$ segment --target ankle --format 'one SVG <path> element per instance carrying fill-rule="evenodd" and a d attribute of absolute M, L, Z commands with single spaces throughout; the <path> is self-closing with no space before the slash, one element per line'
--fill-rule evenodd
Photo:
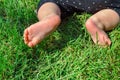
<path fill-rule="evenodd" d="M 88 29 L 91 29 L 95 27 L 92 26 L 88 26 L 92 23 L 93 24 L 98 28 L 102 30 L 105 30 L 105 27 L 100 21 L 92 19 L 93 18 L 91 18 L 87 20 L 85 25 L 86 25 L 87 30 Z"/>
<path fill-rule="evenodd" d="M 59 15 L 55 14 L 51 14 L 49 17 L 49 21 L 55 24 L 52 25 L 57 26 L 61 23 L 61 19 Z"/>
<path fill-rule="evenodd" d="M 59 15 L 54 14 L 50 14 L 52 15 L 49 15 L 42 19 L 42 21 L 46 21 L 49 25 L 51 27 L 56 27 L 61 23 L 61 19 Z"/>

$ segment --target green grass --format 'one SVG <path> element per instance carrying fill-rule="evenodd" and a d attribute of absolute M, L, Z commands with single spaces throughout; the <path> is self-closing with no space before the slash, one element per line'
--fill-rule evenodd
<path fill-rule="evenodd" d="M 75 14 L 71 17 L 67 18 L 59 27 L 59 28 L 34 48 L 30 48 L 25 45 L 23 41 L 23 32 L 25 28 L 34 23 L 38 21 L 36 17 L 36 15 L 34 11 L 39 0 L 0 0 L 0 80 L 120 80 L 120 26 L 119 26 L 112 31 L 108 33 L 112 41 L 112 45 L 110 47 L 104 48 L 94 45 L 92 41 L 85 28 L 84 24 L 86 20 L 90 15 L 89 14 L 85 14 L 79 15 L 80 14 Z"/>

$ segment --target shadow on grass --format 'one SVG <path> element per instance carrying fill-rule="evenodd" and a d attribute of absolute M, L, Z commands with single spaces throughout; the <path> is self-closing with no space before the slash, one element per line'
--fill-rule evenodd
<path fill-rule="evenodd" d="M 83 15 L 76 15 L 76 14 L 72 16 L 67 18 L 64 20 L 63 20 L 61 24 L 55 32 L 45 39 L 45 43 L 44 41 L 40 43 L 39 47 L 41 47 L 48 53 L 52 53 L 56 51 L 60 51 L 66 47 L 68 43 L 72 41 L 74 42 L 77 38 L 81 38 L 82 39 L 83 37 L 88 39 L 88 33 L 86 37 L 86 35 L 87 31 L 86 33 L 85 24 L 84 26 L 86 19 L 84 19 L 89 17 L 85 15 L 87 14 Z"/>
<path fill-rule="evenodd" d="M 24 76 L 30 76 L 28 75 L 36 76 L 34 75 L 38 72 L 34 73 L 37 69 L 37 66 L 38 64 L 42 66 L 45 66 L 47 64 L 46 57 L 47 55 L 52 56 L 51 54 L 53 53 L 61 52 L 67 45 L 68 47 L 68 43 L 72 41 L 74 42 L 77 38 L 81 38 L 81 40 L 84 36 L 85 37 L 86 32 L 84 24 L 85 20 L 83 21 L 82 17 L 83 17 L 81 14 L 79 18 L 78 19 L 76 15 L 74 15 L 70 17 L 65 19 L 55 32 L 54 32 L 44 40 L 38 45 L 35 47 L 31 49 L 24 47 L 26 49 L 21 52 L 25 53 L 23 58 L 23 53 L 22 55 L 21 53 L 22 56 L 21 56 L 17 59 L 21 61 L 19 63 L 18 61 L 15 67 L 15 71 L 14 75 L 16 75 L 20 74 L 19 71 L 22 72 L 19 70 L 17 70 L 23 68 L 25 72 L 24 74 L 23 72 Z M 24 67 L 24 64 L 27 64 L 27 67 Z M 55 58 L 53 57 L 51 57 L 50 60 L 55 60 L 51 58 Z M 55 53 L 54 56 L 59 56 L 60 54 L 55 55 Z M 31 69 L 31 71 L 28 70 Z M 53 62 L 55 61 L 51 61 Z M 35 64 L 36 66 L 34 66 Z M 28 51 L 29 50 L 31 51 Z M 24 63 L 21 63 L 22 62 Z M 28 67 L 30 68 L 27 68 Z"/>

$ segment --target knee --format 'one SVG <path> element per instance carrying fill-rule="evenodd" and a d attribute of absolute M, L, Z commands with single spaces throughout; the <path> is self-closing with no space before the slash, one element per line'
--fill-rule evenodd
<path fill-rule="evenodd" d="M 90 17 L 86 22 L 86 26 L 87 28 L 90 26 L 87 26 L 91 21 L 98 27 L 103 30 L 107 31 L 111 30 L 115 27 L 116 27 L 120 20 L 119 21 L 119 16 L 114 10 L 110 9 L 104 9 L 106 10 L 102 10 Z"/>
<path fill-rule="evenodd" d="M 55 14 L 61 16 L 61 12 L 59 6 L 54 3 L 50 2 L 46 2 L 48 3 L 44 3 L 39 9 L 37 15 L 38 19 L 40 20 L 46 17 L 47 16 L 52 15 L 50 14 Z"/>

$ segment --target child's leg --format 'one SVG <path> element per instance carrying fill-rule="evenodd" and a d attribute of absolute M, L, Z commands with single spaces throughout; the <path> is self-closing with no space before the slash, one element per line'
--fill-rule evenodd
<path fill-rule="evenodd" d="M 26 29 L 25 28 L 24 35 L 24 42 L 30 47 L 32 47 L 36 45 L 48 35 L 53 31 L 55 30 L 58 25 L 59 25 L 61 21 L 60 17 L 61 13 L 59 8 L 56 4 L 49 2 L 44 4 L 43 4 L 38 11 L 38 18 L 40 21 L 36 23 L 31 25 L 31 26 Z"/>
<path fill-rule="evenodd" d="M 86 22 L 86 27 L 92 38 L 95 44 L 96 43 L 100 45 L 110 45 L 111 43 L 111 41 L 108 36 L 104 31 L 108 31 L 111 30 L 116 27 L 120 20 L 119 19 L 119 15 L 114 10 L 110 9 L 106 9 L 102 10 L 98 12 L 89 18 Z"/>

